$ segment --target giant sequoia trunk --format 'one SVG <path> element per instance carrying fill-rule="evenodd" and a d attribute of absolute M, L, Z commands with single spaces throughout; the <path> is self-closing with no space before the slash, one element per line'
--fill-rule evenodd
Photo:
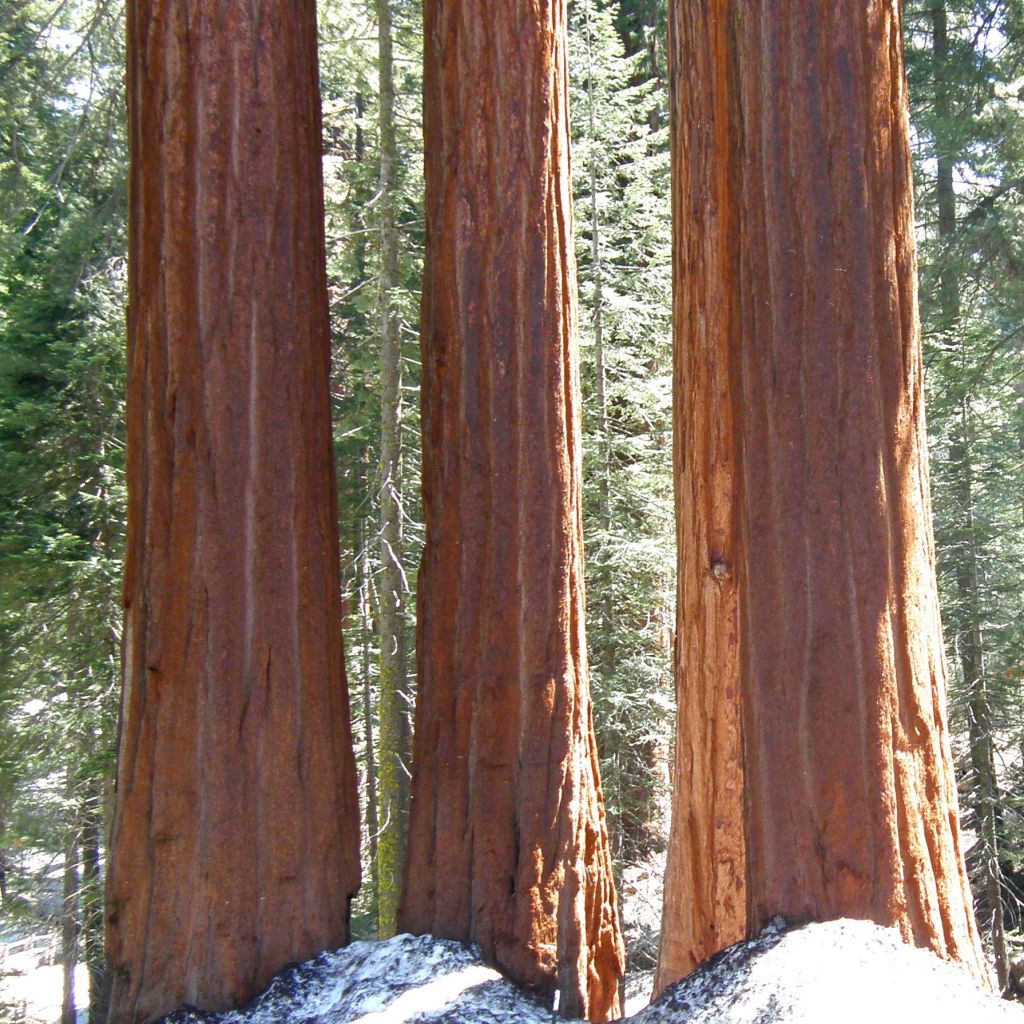
<path fill-rule="evenodd" d="M 114 979 L 111 1022 L 147 1021 L 187 1002 L 214 1011 L 242 1003 L 264 987 L 277 969 L 347 940 L 349 899 L 358 886 L 358 814 L 341 643 L 339 559 L 328 393 L 329 347 L 323 232 L 314 0 L 220 4 L 134 0 L 128 7 L 131 174 L 129 264 L 128 520 L 122 724 L 107 922 Z"/>
<path fill-rule="evenodd" d="M 735 415 L 728 367 L 729 349 L 738 321 L 733 275 L 733 221 L 729 179 L 716 171 L 728 147 L 729 99 L 722 60 L 726 19 L 710 5 L 687 5 L 686 24 L 680 27 L 681 5 L 670 6 L 670 33 L 675 81 L 685 66 L 700 89 L 676 87 L 671 95 L 674 247 L 675 399 L 674 464 L 677 516 L 677 615 L 674 660 L 678 710 L 672 815 L 656 990 L 684 976 L 712 954 L 746 937 L 746 896 L 738 632 Z"/>
<path fill-rule="evenodd" d="M 564 0 L 428 0 L 425 6 L 428 260 L 423 311 L 424 496 L 428 537 L 419 587 L 420 685 L 414 746 L 413 802 L 400 928 L 478 942 L 486 957 L 533 990 L 559 993 L 561 1013 L 603 1019 L 617 1011 L 622 951 L 592 726 L 584 639 L 580 480 L 580 437 L 568 156 Z"/>
<path fill-rule="evenodd" d="M 746 930 L 755 933 L 774 913 L 797 919 L 864 917 L 900 928 L 906 938 L 981 968 L 962 856 L 944 706 L 944 670 L 930 528 L 901 29 L 896 0 L 831 4 L 799 0 L 762 5 L 733 0 L 696 4 L 672 4 L 677 205 L 677 272 L 685 288 L 677 304 L 680 536 L 693 547 L 682 555 L 680 788 L 695 787 L 686 819 L 674 823 L 661 984 Z M 742 729 L 734 727 L 737 691 Z"/>

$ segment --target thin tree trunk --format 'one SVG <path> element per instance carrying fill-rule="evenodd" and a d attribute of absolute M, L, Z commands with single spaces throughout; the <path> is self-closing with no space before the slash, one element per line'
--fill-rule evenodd
<path fill-rule="evenodd" d="M 969 395 L 961 399 L 959 431 L 950 448 L 950 465 L 958 508 L 955 581 L 966 619 L 956 643 L 969 702 L 968 730 L 973 777 L 972 803 L 977 818 L 983 878 L 991 916 L 989 929 L 1000 988 L 1006 987 L 1009 965 L 1003 913 L 996 818 L 998 797 L 992 739 L 991 711 L 988 696 L 979 584 L 973 472 L 970 442 Z M 944 248 L 939 278 L 938 300 L 943 329 L 952 339 L 961 331 L 960 274 L 951 250 L 958 229 L 953 155 L 944 148 L 940 137 L 936 160 L 936 196 L 938 211 L 938 237 Z M 944 0 L 932 0 L 931 9 L 936 122 L 941 125 L 949 124 L 952 116 L 948 77 L 950 54 L 947 11 Z"/>
<path fill-rule="evenodd" d="M 104 856 L 110 805 L 106 797 L 113 781 L 108 773 L 85 783 L 85 792 L 80 812 L 81 828 L 81 950 L 88 974 L 88 1020 L 94 1024 L 106 1022 L 110 1003 L 111 976 L 106 963 L 104 925 L 104 881 L 101 866 Z M 103 515 L 95 539 L 96 550 L 104 557 L 111 557 L 111 536 L 114 525 L 109 515 Z M 104 637 L 103 646 L 112 677 L 119 660 L 119 644 L 115 625 L 111 624 Z M 105 479 L 100 485 L 100 507 L 109 511 L 112 507 Z M 92 735 L 86 737 L 85 748 L 90 755 L 94 755 L 98 740 Z M 107 441 L 101 435 L 98 454 L 104 462 L 107 457 Z"/>
<path fill-rule="evenodd" d="M 673 0 L 676 132 L 688 137 L 676 166 L 677 258 L 693 272 L 695 296 L 676 305 L 681 345 L 704 346 L 709 361 L 680 380 L 683 420 L 714 408 L 718 424 L 683 433 L 678 445 L 719 445 L 719 455 L 697 463 L 680 451 L 677 482 L 684 510 L 733 466 L 736 505 L 722 507 L 722 538 L 703 525 L 703 502 L 679 529 L 696 535 L 706 584 L 738 591 L 738 641 L 726 644 L 724 673 L 714 663 L 721 655 L 694 635 L 724 636 L 720 600 L 698 605 L 696 620 L 682 622 L 681 648 L 698 645 L 697 663 L 686 660 L 680 698 L 698 708 L 729 693 L 738 654 L 742 724 L 746 930 L 754 934 L 776 913 L 797 921 L 860 916 L 899 928 L 907 939 L 964 962 L 980 977 L 983 971 L 963 859 L 945 713 L 944 667 L 930 523 L 919 328 L 917 315 L 907 111 L 897 0 L 845 8 L 803 0 L 765 6 L 730 0 L 695 6 Z M 713 805 L 722 775 L 687 776 L 683 767 L 675 785 L 705 788 L 704 800 Z M 702 766 L 717 754 L 711 733 L 696 752 Z M 725 885 L 736 871 L 731 859 L 714 885 Z"/>
<path fill-rule="evenodd" d="M 938 212 L 938 237 L 946 248 L 939 276 L 939 306 L 942 318 L 942 330 L 952 333 L 958 325 L 960 317 L 960 280 L 955 261 L 951 259 L 949 249 L 957 230 L 956 199 L 954 185 L 954 162 L 952 154 L 945 148 L 944 139 L 938 138 L 936 149 L 936 196 Z M 944 0 L 932 0 L 930 12 L 932 28 L 935 115 L 939 125 L 950 124 L 951 108 L 948 79 L 948 64 L 950 59 L 947 14 Z"/>
<path fill-rule="evenodd" d="M 374 737 L 374 704 L 371 669 L 371 645 L 375 639 L 372 610 L 372 571 L 366 517 L 360 516 L 356 525 L 357 557 L 362 655 L 361 659 L 365 748 L 366 778 L 365 808 L 373 900 L 375 909 L 378 892 L 378 820 L 377 764 Z M 362 208 L 369 204 L 371 197 L 362 190 L 355 197 L 353 216 L 356 232 L 355 245 L 356 267 L 356 279 L 353 283 L 353 290 L 365 285 L 367 278 L 367 237 Z M 362 122 L 365 111 L 365 100 L 362 92 L 356 92 L 357 125 L 355 143 L 356 162 L 362 163 L 366 156 L 366 145 Z M 362 468 L 365 484 L 369 487 L 368 456 Z"/>
<path fill-rule="evenodd" d="M 601 251 L 601 232 L 598 201 L 599 178 L 596 151 L 596 135 L 597 119 L 594 74 L 591 8 L 589 2 L 584 7 L 587 56 L 588 119 L 592 150 L 590 166 L 590 208 L 591 252 L 594 294 L 592 323 L 594 335 L 595 388 L 598 416 L 599 465 L 597 486 L 598 506 L 598 523 L 602 547 L 607 545 L 611 524 L 611 441 L 609 425 L 604 326 L 604 274 Z M 601 678 L 610 682 L 616 668 L 616 647 L 614 637 L 614 605 L 611 587 L 612 573 L 609 567 L 600 570 L 599 637 L 596 670 Z M 611 784 L 605 779 L 606 788 L 623 797 L 628 784 L 617 767 L 620 756 L 618 731 L 613 728 L 598 737 L 606 765 L 614 765 Z M 613 801 L 609 802 L 610 833 L 615 846 L 613 850 L 617 890 L 620 882 L 621 854 L 630 828 L 625 816 L 620 813 L 626 800 L 620 798 L 617 809 Z M 627 838 L 636 839 L 632 832 Z"/>
<path fill-rule="evenodd" d="M 603 1020 L 616 1014 L 623 957 L 593 733 L 583 620 L 579 404 L 566 99 L 566 12 L 564 0 L 430 0 L 425 4 L 427 259 L 422 325 L 425 547 L 419 590 L 419 688 L 415 737 L 413 805 L 400 927 L 474 942 L 521 985 L 558 996 L 561 1014 Z"/>
<path fill-rule="evenodd" d="M 330 345 L 325 265 L 315 3 L 265 0 L 214 7 L 199 0 L 170 4 L 139 0 L 128 5 L 129 120 L 132 163 L 129 206 L 128 505 L 122 722 L 107 918 L 109 958 L 114 975 L 110 1024 L 150 1021 L 187 1002 L 210 1012 L 238 1006 L 263 989 L 279 968 L 348 941 L 349 901 L 359 885 L 359 817 L 341 636 L 341 583 L 329 395 Z"/>
<path fill-rule="evenodd" d="M 591 247 L 594 292 L 593 315 L 596 373 L 596 394 L 598 409 L 600 448 L 600 473 L 598 481 L 599 523 L 602 532 L 607 534 L 611 521 L 610 498 L 610 474 L 611 452 L 606 385 L 606 372 L 604 338 L 604 293 L 598 194 L 599 181 L 596 154 L 596 108 L 591 15 L 590 6 L 585 6 L 585 23 L 588 67 L 587 71 L 588 117 L 592 151 L 590 174 L 591 197 L 590 206 Z M 611 618 L 610 595 L 606 586 L 602 609 L 602 626 L 606 636 L 610 636 L 612 627 Z M 613 650 L 609 642 L 605 648 Z"/>
<path fill-rule="evenodd" d="M 655 992 L 684 976 L 716 952 L 744 938 L 747 932 L 744 788 L 740 694 L 739 611 L 740 607 L 735 404 L 729 370 L 730 346 L 739 322 L 732 282 L 737 237 L 728 175 L 718 169 L 728 158 L 731 99 L 723 71 L 727 24 L 721 2 L 698 12 L 672 2 L 669 9 L 669 54 L 675 69 L 705 83 L 700 89 L 677 88 L 671 107 L 674 249 L 674 470 L 677 535 L 677 614 L 674 654 L 677 712 L 672 818 L 666 868 L 661 940 Z"/>
<path fill-rule="evenodd" d="M 1024 465 L 1024 369 L 1018 371 L 1016 382 L 1016 389 L 1017 401 L 1016 405 L 1018 449 L 1022 461 Z M 1019 508 L 1020 514 L 1020 524 L 1024 527 L 1024 489 L 1022 489 Z M 1024 344 L 1018 343 L 1018 362 L 1024 368 Z"/>
<path fill-rule="evenodd" d="M 362 639 L 362 660 L 366 777 L 366 808 L 372 887 L 375 899 L 378 892 L 377 862 L 379 822 L 378 813 L 377 761 L 375 748 L 373 719 L 374 715 L 370 644 L 373 636 L 371 621 L 371 599 L 372 577 L 368 542 L 364 521 L 360 526 L 360 588 L 359 592 Z"/>
<path fill-rule="evenodd" d="M 957 638 L 957 651 L 968 697 L 968 733 L 971 763 L 971 794 L 969 798 L 975 813 L 981 852 L 980 862 L 989 915 L 988 933 L 992 944 L 998 981 L 1001 989 L 1007 985 L 1009 966 L 1002 895 L 1002 875 L 999 862 L 998 822 L 999 795 L 995 769 L 991 709 L 988 691 L 979 578 L 970 420 L 969 401 L 965 396 L 961 402 L 959 428 L 950 449 L 950 465 L 953 472 L 958 521 L 954 578 L 965 618 Z"/>
<path fill-rule="evenodd" d="M 982 875 L 989 912 L 989 931 L 1000 990 L 1005 989 L 1009 975 L 1009 958 L 1006 938 L 998 837 L 998 811 L 999 795 L 995 769 L 991 709 L 988 691 L 984 639 L 981 623 L 981 605 L 974 505 L 974 484 L 970 442 L 971 432 L 967 398 L 961 402 L 960 438 L 951 447 L 951 462 L 957 477 L 955 482 L 960 520 L 959 538 L 955 578 L 968 618 L 958 638 L 958 651 L 969 700 L 968 726 L 973 788 L 972 798 L 981 846 Z"/>
<path fill-rule="evenodd" d="M 1024 369 L 1018 371 L 1015 387 L 1017 398 L 1016 407 L 1018 446 L 1019 454 L 1024 462 Z M 1024 367 L 1024 344 L 1018 343 L 1018 360 L 1020 365 Z M 1024 525 L 1024 491 L 1022 491 L 1020 508 L 1021 520 L 1021 525 Z"/>
<path fill-rule="evenodd" d="M 89 1021 L 101 1022 L 106 1020 L 109 1004 L 109 973 L 106 969 L 104 950 L 103 919 L 103 880 L 101 872 L 103 833 L 103 788 L 102 781 L 90 785 L 82 807 L 81 859 L 82 865 L 82 952 L 89 976 Z"/>
<path fill-rule="evenodd" d="M 61 940 L 62 990 L 61 1024 L 76 1024 L 76 1012 L 74 984 L 76 967 L 78 962 L 79 914 L 79 896 L 78 833 L 79 823 L 72 814 L 65 843 L 62 893 Z M 66 793 L 70 807 L 74 798 L 74 781 L 69 771 Z"/>
<path fill-rule="evenodd" d="M 378 625 L 381 645 L 379 692 L 379 715 L 380 725 L 378 759 L 379 834 L 377 843 L 378 935 L 383 938 L 394 934 L 405 852 L 409 795 L 407 762 L 409 745 L 403 527 L 402 522 L 402 469 L 401 444 L 402 390 L 401 325 L 396 296 L 400 282 L 399 231 L 397 219 L 397 171 L 398 157 L 395 130 L 392 14 L 390 0 L 377 0 L 380 97 L 380 193 L 377 201 L 380 213 L 381 269 L 380 294 L 382 435 L 381 442 L 381 560 Z"/>

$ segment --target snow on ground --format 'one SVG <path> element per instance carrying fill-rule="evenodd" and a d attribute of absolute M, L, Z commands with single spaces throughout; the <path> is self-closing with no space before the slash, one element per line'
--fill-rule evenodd
<path fill-rule="evenodd" d="M 862 921 L 837 921 L 784 931 L 781 921 L 757 940 L 732 947 L 671 989 L 656 1003 L 628 1018 L 629 1024 L 934 1024 L 1024 1024 L 1024 1009 L 978 991 L 961 969 L 901 943 L 898 933 Z M 551 1013 L 480 962 L 470 949 L 453 942 L 405 935 L 383 942 L 360 942 L 281 973 L 266 994 L 245 1011 L 215 1016 L 183 1011 L 171 1016 L 165 1024 L 551 1024 Z"/>
<path fill-rule="evenodd" d="M 627 1017 L 637 1013 L 647 1006 L 650 1002 L 654 981 L 654 970 L 627 972 L 624 987 L 624 1010 Z"/>
<path fill-rule="evenodd" d="M 631 1019 L 631 1024 L 865 1024 L 1024 1024 L 1024 1008 L 979 991 L 961 968 L 941 960 L 929 952 L 905 945 L 896 931 L 863 921 L 841 920 L 784 931 L 780 920 L 754 941 L 731 947 L 670 989 L 654 1004 Z"/>
<path fill-rule="evenodd" d="M 383 942 L 357 942 L 342 950 L 323 954 L 306 964 L 281 972 L 264 995 L 245 1010 L 216 1016 L 180 1011 L 167 1019 L 167 1024 L 377 1024 L 548 1024 L 551 1020 L 551 1012 L 506 981 L 498 972 L 484 965 L 469 948 L 452 941 L 402 935 Z"/>
<path fill-rule="evenodd" d="M 22 1024 L 54 1024 L 60 1020 L 62 999 L 63 969 L 60 965 L 46 962 L 52 958 L 52 949 L 47 947 L 41 950 L 31 947 L 25 951 L 6 956 L 0 946 L 0 1021 L 4 1020 L 6 1015 Z M 75 972 L 75 987 L 76 1005 L 86 1004 L 88 996 L 88 974 L 85 965 L 78 965 Z"/>
<path fill-rule="evenodd" d="M 784 931 L 781 921 L 754 941 L 733 946 L 669 990 L 653 1005 L 635 1012 L 650 984 L 650 975 L 636 974 L 627 981 L 629 1024 L 987 1024 L 1024 1024 L 1024 1008 L 978 991 L 961 969 L 901 942 L 898 933 L 861 921 L 837 921 Z M 482 963 L 471 949 L 451 941 L 405 935 L 383 942 L 359 942 L 280 973 L 266 993 L 245 1010 L 218 1015 L 182 1010 L 168 1017 L 166 1024 L 552 1024 L 551 1012 Z M 44 966 L 25 973 L 31 980 L 30 1021 L 50 1024 L 59 1019 L 60 968 Z"/>
<path fill-rule="evenodd" d="M 662 914 L 665 854 L 651 856 L 647 863 L 629 866 L 624 870 L 619 886 L 621 898 L 621 920 L 627 952 L 627 972 L 654 970 L 657 960 Z"/>

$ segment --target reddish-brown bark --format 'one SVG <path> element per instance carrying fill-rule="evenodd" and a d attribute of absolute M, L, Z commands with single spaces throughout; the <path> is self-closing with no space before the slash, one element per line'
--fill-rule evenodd
<path fill-rule="evenodd" d="M 329 341 L 323 233 L 315 11 L 313 0 L 218 4 L 191 0 L 134 0 L 128 5 L 129 109 L 132 162 L 129 231 L 128 544 L 125 583 L 124 693 L 107 923 L 114 987 L 111 1022 L 149 1021 L 185 1002 L 216 1011 L 247 1001 L 281 966 L 347 941 L 349 900 L 358 886 L 358 813 L 341 642 L 339 561 L 328 391 Z"/>
<path fill-rule="evenodd" d="M 670 5 L 670 42 L 676 76 L 688 60 L 690 76 L 702 83 L 699 89 L 675 88 L 671 96 L 674 248 L 674 320 L 679 335 L 674 354 L 674 459 L 677 515 L 678 589 L 674 661 L 678 708 L 671 834 L 666 871 L 661 946 L 655 984 L 657 991 L 689 973 L 710 955 L 747 936 L 742 749 L 740 719 L 739 609 L 735 497 L 737 481 L 732 387 L 728 370 L 728 346 L 739 320 L 732 280 L 733 218 L 728 174 L 722 173 L 722 154 L 728 152 L 729 96 L 721 54 L 725 21 L 711 12 L 714 5 Z M 705 45 L 687 45 L 698 35 Z"/>
<path fill-rule="evenodd" d="M 419 691 L 414 749 L 413 800 L 400 928 L 478 942 L 488 958 L 534 991 L 559 993 L 561 1013 L 602 1020 L 616 1013 L 623 957 L 592 725 L 584 640 L 580 481 L 580 433 L 566 98 L 565 0 L 430 0 L 425 4 L 426 82 L 427 269 L 423 310 L 424 495 L 428 539 L 419 582 Z"/>
<path fill-rule="evenodd" d="M 742 716 L 746 929 L 755 933 L 774 913 L 795 919 L 863 917 L 900 928 L 906 938 L 980 970 L 979 948 L 962 857 L 944 706 L 944 670 L 929 513 L 905 84 L 897 0 L 834 5 L 811 0 L 750 4 L 737 0 L 697 4 L 676 1 L 672 7 L 677 177 L 677 271 L 687 288 L 677 308 L 682 388 L 679 396 L 681 537 L 697 545 L 683 579 L 683 745 L 691 744 L 704 708 L 729 703 L 738 650 Z M 694 900 L 693 919 L 712 921 L 721 910 L 711 896 L 734 885 L 735 861 L 720 861 L 707 829 L 676 825 L 670 877 L 693 858 L 706 860 L 714 877 L 688 892 L 676 881 L 674 900 Z M 701 809 L 735 806 L 707 781 L 720 751 L 717 726 L 697 735 L 695 762 L 696 804 Z M 690 597 L 699 568 L 715 579 L 718 559 L 732 567 L 703 604 Z M 734 586 L 739 598 L 738 649 L 725 642 Z M 684 936 L 702 958 L 715 950 L 693 927 Z M 715 497 L 734 474 L 736 507 Z M 705 433 L 716 405 L 722 418 L 715 438 Z M 668 982 L 678 968 L 665 960 L 659 981 Z M 740 923 L 730 911 L 720 918 L 728 929 Z M 681 940 L 666 934 L 666 952 Z"/>

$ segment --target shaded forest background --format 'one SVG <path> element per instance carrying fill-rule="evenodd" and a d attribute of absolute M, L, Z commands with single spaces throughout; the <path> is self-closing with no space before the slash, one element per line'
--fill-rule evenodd
<path fill-rule="evenodd" d="M 0 851 L 5 871 L 2 930 L 59 932 L 66 962 L 86 961 L 99 981 L 102 970 L 102 864 L 110 809 L 119 684 L 120 582 L 124 511 L 123 452 L 126 149 L 122 5 L 108 0 L 13 0 L 0 11 Z M 908 0 L 904 12 L 911 99 L 936 538 L 951 683 L 950 704 L 971 870 L 983 932 L 996 959 L 1019 957 L 1024 875 L 1024 687 L 1024 2 Z M 585 413 L 585 518 L 590 665 L 611 838 L 636 968 L 654 964 L 659 906 L 654 892 L 647 919 L 635 909 L 663 868 L 674 703 L 671 662 L 675 570 L 671 467 L 670 181 L 663 3 L 658 0 L 577 0 L 570 4 L 574 187 Z M 320 0 L 321 79 L 334 367 L 333 389 L 345 595 L 345 643 L 363 789 L 365 881 L 353 922 L 358 937 L 392 932 L 403 841 L 415 664 L 413 598 L 421 548 L 418 309 L 423 253 L 420 13 L 416 0 Z"/>

